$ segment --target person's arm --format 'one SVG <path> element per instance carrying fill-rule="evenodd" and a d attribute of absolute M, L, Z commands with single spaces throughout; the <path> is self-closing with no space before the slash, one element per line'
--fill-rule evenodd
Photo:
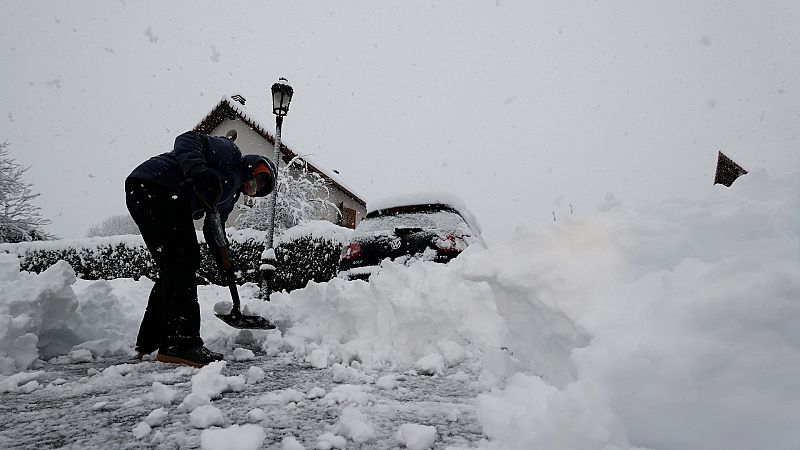
<path fill-rule="evenodd" d="M 218 226 L 215 222 L 214 213 L 206 214 L 203 226 L 203 233 L 210 252 L 215 262 L 220 268 L 224 268 L 224 266 L 220 251 L 222 246 L 226 247 L 229 254 L 229 258 L 233 258 L 230 252 L 230 247 L 224 229 L 229 212 L 217 212 L 220 222 Z M 225 273 L 222 269 L 223 281 L 228 282 L 230 276 L 236 276 L 232 273 Z M 231 272 L 235 270 L 231 264 Z M 214 229 L 219 226 L 218 230 Z"/>

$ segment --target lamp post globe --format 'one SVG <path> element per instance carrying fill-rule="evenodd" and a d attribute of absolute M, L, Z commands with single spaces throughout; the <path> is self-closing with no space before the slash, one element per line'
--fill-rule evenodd
<path fill-rule="evenodd" d="M 286 78 L 281 77 L 277 82 L 273 84 L 271 88 L 273 101 L 273 113 L 279 117 L 287 116 L 293 93 L 293 89 Z"/>

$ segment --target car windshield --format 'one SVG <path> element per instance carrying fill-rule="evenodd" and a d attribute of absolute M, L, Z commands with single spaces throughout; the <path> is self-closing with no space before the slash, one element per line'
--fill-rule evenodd
<path fill-rule="evenodd" d="M 419 228 L 423 230 L 438 230 L 446 232 L 456 232 L 462 235 L 467 235 L 471 234 L 467 225 L 462 217 L 454 211 L 446 210 L 431 211 L 401 212 L 394 214 L 369 217 L 361 222 L 355 231 L 355 236 L 372 236 L 392 233 L 398 228 Z"/>

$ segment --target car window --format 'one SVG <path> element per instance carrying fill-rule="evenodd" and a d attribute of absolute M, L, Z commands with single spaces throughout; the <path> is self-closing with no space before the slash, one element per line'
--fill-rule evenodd
<path fill-rule="evenodd" d="M 355 236 L 369 236 L 379 234 L 388 234 L 393 232 L 397 228 L 420 228 L 424 230 L 438 230 L 448 232 L 456 232 L 459 234 L 471 234 L 467 225 L 461 216 L 451 211 L 441 211 L 406 213 L 373 217 L 363 220 L 358 226 L 355 231 Z"/>

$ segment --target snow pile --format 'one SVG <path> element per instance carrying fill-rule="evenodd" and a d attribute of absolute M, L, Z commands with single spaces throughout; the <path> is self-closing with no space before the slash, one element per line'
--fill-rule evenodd
<path fill-rule="evenodd" d="M 465 260 L 466 278 L 491 284 L 499 311 L 509 326 L 509 346 L 525 371 L 512 377 L 504 388 L 479 397 L 479 413 L 491 448 L 794 448 L 800 440 L 796 419 L 800 406 L 800 270 L 800 203 L 799 174 L 771 179 L 763 172 L 752 172 L 729 189 L 718 187 L 701 198 L 656 205 L 637 211 L 617 207 L 592 217 L 578 217 L 544 228 L 517 232 L 510 240 Z"/>
<path fill-rule="evenodd" d="M 134 329 L 127 311 L 107 281 L 98 281 L 85 284 L 79 298 L 72 286 L 76 283 L 75 273 L 67 263 L 61 261 L 40 274 L 20 273 L 18 258 L 12 254 L 0 254 L 0 335 L 0 374 L 9 374 L 25 370 L 38 358 L 48 359 L 68 355 L 59 362 L 70 362 L 129 351 Z"/>
<path fill-rule="evenodd" d="M 503 325 L 492 300 L 492 291 L 486 283 L 465 280 L 460 272 L 460 259 L 445 265 L 422 261 L 408 267 L 386 261 L 380 272 L 372 277 L 369 283 L 360 281 L 348 282 L 338 278 L 322 284 L 310 283 L 306 288 L 288 293 L 274 293 L 271 302 L 259 304 L 251 303 L 250 307 L 276 323 L 283 332 L 266 337 L 263 347 L 268 354 L 289 350 L 320 368 L 339 364 L 346 365 L 357 359 L 367 368 L 387 362 L 413 365 L 419 359 L 427 357 L 432 361 L 448 361 L 454 365 L 468 356 L 477 357 L 489 352 L 499 352 L 502 345 Z"/>

